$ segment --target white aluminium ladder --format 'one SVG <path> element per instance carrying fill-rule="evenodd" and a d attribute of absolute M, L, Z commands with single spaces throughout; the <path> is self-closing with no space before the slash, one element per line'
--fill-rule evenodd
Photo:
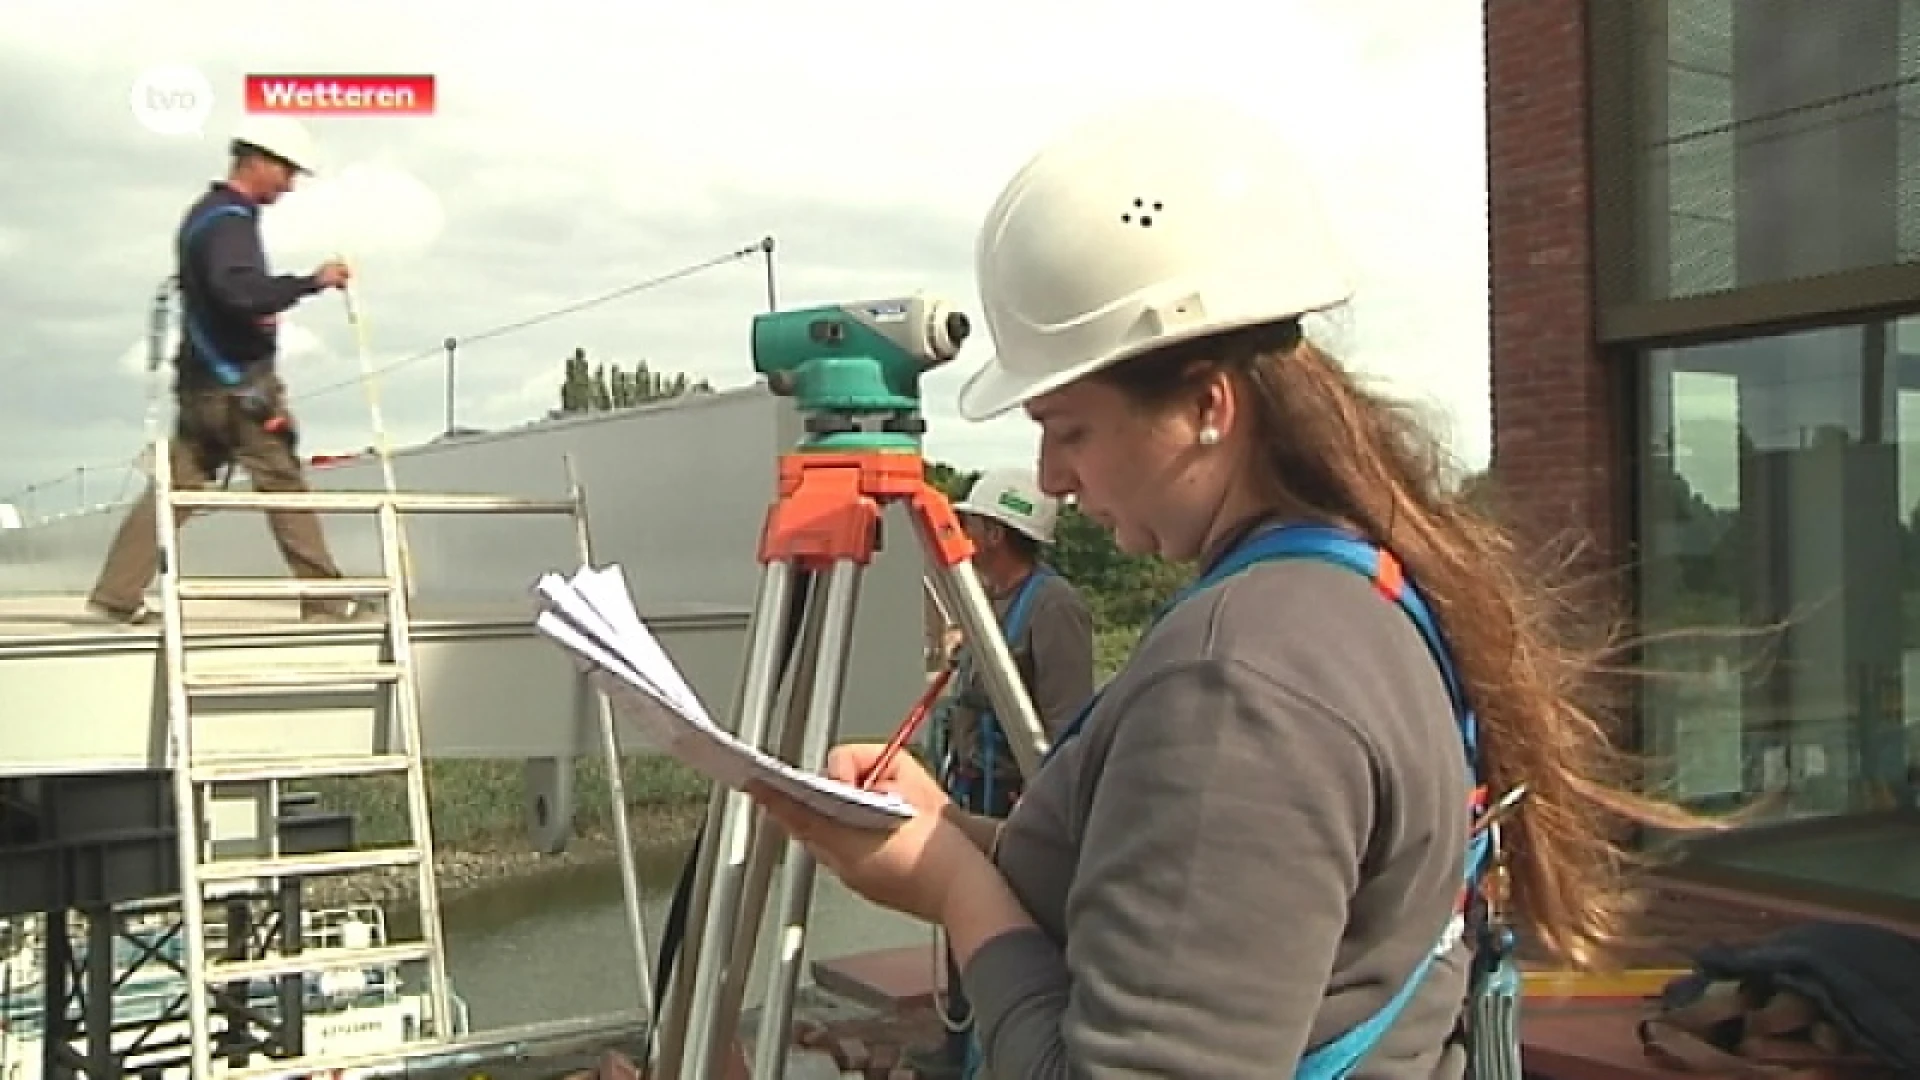
<path fill-rule="evenodd" d="M 421 733 L 420 702 L 410 631 L 409 591 L 400 514 L 562 514 L 574 517 L 584 560 L 587 556 L 584 500 L 577 483 L 566 500 L 377 492 L 264 493 L 171 488 L 170 445 L 157 439 L 154 463 L 163 625 L 163 664 L 178 851 L 191 1062 L 193 1080 L 212 1079 L 216 1052 L 209 998 L 221 985 L 421 961 L 429 965 L 431 1018 L 416 1043 L 394 1048 L 374 1061 L 451 1043 L 455 1013 L 447 973 Z M 305 950 L 258 959 L 220 960 L 209 956 L 205 908 L 210 888 L 405 866 L 415 870 L 421 933 L 419 942 Z M 280 510 L 377 515 L 382 571 L 379 577 L 335 579 L 188 577 L 182 573 L 179 512 Z M 193 641 L 185 631 L 185 601 L 375 599 L 383 634 L 377 662 L 318 666 L 254 663 L 211 669 L 187 660 Z M 283 855 L 278 825 L 280 784 L 288 780 L 397 774 L 405 779 L 409 839 L 397 846 Z M 195 716 L 205 698 L 242 697 L 253 711 L 285 714 L 286 723 L 316 722 L 315 695 L 337 710 L 343 695 L 369 696 L 390 722 L 384 745 L 348 755 L 317 757 L 285 752 L 239 757 L 196 750 Z M 207 834 L 208 797 L 215 784 L 264 786 L 263 856 L 214 860 Z M 223 1071 L 226 1077 L 309 1074 L 370 1064 L 365 1055 L 341 1059 L 304 1052 Z M 624 826 L 624 803 L 617 803 L 613 819 Z M 620 772 L 617 758 L 608 764 L 616 783 Z M 623 843 L 623 866 L 632 857 Z"/>

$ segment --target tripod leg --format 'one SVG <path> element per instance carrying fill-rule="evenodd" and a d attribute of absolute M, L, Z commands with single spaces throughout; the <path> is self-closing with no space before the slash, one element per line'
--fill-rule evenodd
<path fill-rule="evenodd" d="M 748 796 L 729 791 L 715 868 L 702 949 L 709 950 L 707 959 L 695 973 L 693 1011 L 697 1033 L 687 1043 L 688 1077 L 710 1080 L 724 1070 L 737 1034 L 744 989 L 753 964 L 766 902 L 767 887 L 779 849 L 773 834 Z M 796 715 L 791 725 L 784 713 L 777 725 L 771 724 L 779 680 L 778 672 L 761 671 L 762 710 L 743 716 L 738 737 L 764 750 L 776 750 L 803 728 Z M 797 575 L 814 583 L 799 600 L 802 625 L 790 672 L 796 676 L 793 684 L 811 686 L 815 671 L 819 615 L 813 594 L 819 587 L 816 575 Z"/>
<path fill-rule="evenodd" d="M 1050 743 L 1012 659 L 995 614 L 969 558 L 960 559 L 944 565 L 936 565 L 928 578 L 947 600 L 949 609 L 959 622 L 978 671 L 986 680 L 988 693 L 1024 778 L 1034 777 Z M 933 524 L 924 513 L 917 513 L 914 520 L 929 554 L 939 553 Z"/>
<path fill-rule="evenodd" d="M 718 786 L 711 795 L 703 834 L 707 848 L 697 866 L 684 955 L 667 987 L 653 1077 L 706 1076 L 704 1061 L 696 1062 L 701 1068 L 682 1073 L 681 1061 L 688 1048 L 704 1047 L 713 1022 L 712 1003 L 715 963 L 725 964 L 740 871 L 737 858 L 743 849 L 750 805 L 744 795 Z M 766 565 L 750 626 L 749 644 L 737 707 L 737 738 L 759 745 L 771 707 L 779 651 L 792 591 L 792 567 L 781 562 Z"/>
<path fill-rule="evenodd" d="M 787 839 L 778 905 L 781 921 L 776 931 L 777 951 L 767 971 L 768 981 L 757 1036 L 753 1076 L 760 1080 L 780 1080 L 784 1076 L 795 995 L 805 948 L 805 937 L 814 880 L 815 863 L 799 844 Z M 810 772 L 822 771 L 837 734 L 862 568 L 850 559 L 836 563 L 827 580 L 823 634 L 820 641 L 804 730 L 805 738 L 796 765 Z"/>
<path fill-rule="evenodd" d="M 734 924 L 735 957 L 723 974 L 714 1013 L 722 1022 L 736 1025 L 713 1033 L 716 1054 L 724 1052 L 736 1034 L 748 980 L 754 966 L 773 874 L 783 849 L 783 836 L 758 817 L 746 859 L 747 869 L 741 891 L 742 900 Z M 788 700 L 778 732 L 769 732 L 769 749 L 784 761 L 799 761 L 808 729 L 806 710 L 819 674 L 818 656 L 826 607 L 821 601 L 827 581 L 823 575 L 810 573 L 811 587 L 804 601 L 803 623 L 788 688 Z"/>

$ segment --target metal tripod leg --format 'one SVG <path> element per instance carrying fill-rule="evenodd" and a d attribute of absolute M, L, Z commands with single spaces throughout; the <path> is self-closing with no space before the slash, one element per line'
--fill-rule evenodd
<path fill-rule="evenodd" d="M 771 966 L 756 1050 L 756 1078 L 781 1077 L 814 879 L 813 860 L 769 827 L 745 795 L 720 787 L 709 802 L 702 852 L 696 864 L 685 948 L 667 989 L 652 1076 L 665 1080 L 712 1080 L 723 1069 L 737 1032 L 741 999 L 752 967 L 774 862 L 786 852 L 779 904 L 778 951 Z M 785 718 L 775 729 L 772 714 L 778 686 L 779 642 L 792 604 L 794 565 L 780 557 L 767 562 L 753 617 L 746 669 L 736 707 L 738 739 L 818 772 L 834 739 L 862 571 L 870 550 L 843 532 L 831 570 L 813 575 Z M 971 549 L 943 497 L 927 486 L 909 493 L 899 481 L 897 462 L 862 462 L 861 495 L 888 501 L 908 497 L 921 546 L 940 568 L 927 578 L 966 633 L 1021 768 L 1031 776 L 1047 747 L 1046 738 L 999 630 L 997 619 L 969 559 Z M 831 480 L 802 502 L 809 526 L 845 508 Z M 819 548 L 785 547 L 819 557 Z"/>
<path fill-rule="evenodd" d="M 715 1061 L 727 1052 L 736 1035 L 748 980 L 758 955 L 757 948 L 775 866 L 783 849 L 784 837 L 756 814 L 754 831 L 749 842 L 739 905 L 732 918 L 733 961 L 720 976 L 719 988 L 712 1014 L 714 1029 L 707 1034 Z M 817 681 L 819 652 L 826 606 L 818 600 L 827 583 L 821 575 L 811 575 L 813 590 L 801 599 L 802 628 L 793 657 L 786 707 L 776 725 L 770 726 L 765 749 L 786 761 L 798 761 L 808 731 L 805 712 Z"/>
<path fill-rule="evenodd" d="M 1050 743 L 1022 682 L 990 602 L 970 561 L 961 561 L 953 565 L 931 569 L 927 579 L 963 628 L 964 639 L 975 658 L 976 670 L 986 680 L 988 693 L 1023 776 L 1034 777 Z M 930 535 L 931 522 L 917 513 L 913 518 L 925 551 L 939 551 Z"/>
<path fill-rule="evenodd" d="M 812 857 L 790 838 L 784 842 L 785 854 L 778 907 L 780 922 L 776 930 L 776 952 L 768 969 L 768 981 L 757 1038 L 753 1075 L 760 1080 L 781 1080 L 785 1073 L 787 1033 L 790 1029 L 810 909 L 815 867 Z M 826 581 L 822 634 L 817 655 L 798 766 L 810 772 L 823 772 L 828 754 L 838 734 L 840 712 L 862 568 L 848 559 L 835 564 Z"/>
<path fill-rule="evenodd" d="M 789 706 L 778 727 L 768 726 L 764 748 L 816 772 L 822 767 L 833 736 L 833 725 L 822 731 L 814 720 L 824 696 L 830 708 L 829 721 L 837 712 L 859 575 L 858 565 L 844 561 L 824 576 L 815 575 L 815 589 L 802 601 L 805 607 L 801 642 L 795 656 Z M 704 1029 L 690 1037 L 688 1056 L 690 1077 L 715 1076 L 735 1040 L 748 979 L 754 966 L 773 871 L 788 843 L 782 835 L 765 824 L 756 811 L 739 887 L 726 902 L 733 909 L 717 904 L 707 914 L 708 934 L 725 927 L 730 954 L 724 966 L 715 968 L 716 991 L 710 1008 L 695 1015 L 706 1017 Z M 776 1037 L 770 1047 L 762 1044 L 759 1053 L 782 1052 L 786 1040 Z M 765 1008 L 779 1011 L 780 996 L 771 993 Z M 791 991 L 787 992 L 787 1011 L 790 1015 Z"/>
<path fill-rule="evenodd" d="M 806 940 L 816 863 L 798 844 L 784 840 L 785 858 L 778 907 L 780 921 L 775 929 L 776 952 L 768 969 L 752 1074 L 756 1080 L 781 1080 Z M 813 665 L 814 681 L 797 764 L 811 771 L 820 771 L 838 732 L 838 719 L 857 604 L 861 569 L 856 565 L 842 561 L 827 579 L 821 635 Z M 956 598 L 954 604 L 973 640 L 986 643 L 980 663 L 993 688 L 997 673 L 999 689 L 1032 718 L 1026 727 L 1033 735 L 1026 743 L 1036 766 L 1046 747 L 1040 726 L 999 631 L 998 622 L 969 562 L 963 561 L 935 575 L 935 587 Z M 757 906 L 751 914 L 743 913 L 735 928 L 751 949 L 758 935 L 760 915 Z M 773 833 L 757 836 L 752 871 L 759 872 L 773 852 L 758 849 L 773 846 Z M 716 1021 L 732 1021 L 739 1009 L 738 996 L 723 996 Z M 731 1029 L 713 1032 L 716 1046 L 724 1048 L 733 1034 Z M 742 961 L 728 976 L 741 977 L 752 962 Z M 964 618 L 970 606 L 985 625 Z"/>
<path fill-rule="evenodd" d="M 716 786 L 709 803 L 703 834 L 707 848 L 697 865 L 687 926 L 700 931 L 688 934 L 677 969 L 664 991 L 667 1001 L 659 1020 L 661 1034 L 653 1077 L 706 1076 L 704 1059 L 693 1061 L 697 1068 L 681 1069 L 688 1050 L 688 1032 L 705 1033 L 712 1025 L 714 996 L 717 980 L 730 952 L 732 920 L 714 917 L 735 908 L 753 807 L 745 794 Z M 792 568 L 784 563 L 766 564 L 753 614 L 736 715 L 740 717 L 737 738 L 754 745 L 761 744 L 775 691 L 774 676 L 792 588 Z"/>
<path fill-rule="evenodd" d="M 785 1030 L 790 1024 L 813 882 L 813 864 L 803 851 L 769 828 L 756 828 L 758 815 L 740 822 L 729 805 L 710 854 L 700 863 L 707 880 L 696 874 L 695 888 L 702 900 L 691 923 L 701 925 L 699 959 L 681 967 L 686 976 L 674 983 L 692 1001 L 683 1014 L 669 1015 L 656 1075 L 704 1078 L 716 1075 L 737 1033 L 739 1013 L 756 952 L 772 872 L 784 851 L 786 858 L 779 899 L 781 952 L 774 958 L 757 1045 L 756 1076 L 779 1077 L 784 1071 Z M 782 724 L 771 724 L 776 656 L 772 649 L 742 683 L 764 687 L 761 714 L 743 713 L 741 739 L 778 748 L 781 756 L 815 772 L 822 769 L 835 738 L 858 597 L 861 566 L 847 559 L 819 578 L 805 605 L 805 623 L 794 663 L 790 708 Z M 768 621 L 756 614 L 756 627 Z"/>

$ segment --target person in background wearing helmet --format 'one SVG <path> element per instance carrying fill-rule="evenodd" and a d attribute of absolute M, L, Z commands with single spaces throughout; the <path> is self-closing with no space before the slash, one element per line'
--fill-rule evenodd
<path fill-rule="evenodd" d="M 1041 546 L 1052 543 L 1060 508 L 1059 500 L 1043 493 L 1031 471 L 996 469 L 981 473 L 955 511 L 976 550 L 973 560 L 997 615 L 1007 644 L 1050 742 L 1056 740 L 1093 691 L 1094 655 L 1091 613 L 1078 589 L 1041 560 Z M 992 709 L 985 679 L 973 666 L 963 647 L 948 716 L 955 795 L 979 812 L 1002 816 L 1017 798 L 1022 783 L 1018 767 Z"/>
<path fill-rule="evenodd" d="M 985 586 L 1008 647 L 1050 743 L 1057 740 L 1093 691 L 1094 651 L 1091 613 L 1078 589 L 1040 559 L 1041 547 L 1052 542 L 1060 510 L 1059 500 L 1044 493 L 1030 470 L 995 469 L 982 472 L 955 511 L 975 548 L 973 563 Z M 1004 818 L 1019 797 L 1024 783 L 1005 731 L 996 719 L 986 683 L 962 645 L 953 687 L 940 722 L 946 726 L 945 788 L 956 805 L 991 818 Z M 950 952 L 946 1016 L 955 1028 L 941 1048 L 914 1054 L 916 1068 L 927 1077 L 957 1072 L 965 1065 L 969 1006 Z"/>
<path fill-rule="evenodd" d="M 1100 1076 L 1429 1080 L 1518 1068 L 1511 933 L 1522 924 L 1541 955 L 1579 968 L 1597 963 L 1622 928 L 1626 891 L 1615 824 L 1685 827 L 1693 818 L 1604 784 L 1601 762 L 1614 763 L 1603 725 L 1574 695 L 1590 663 L 1550 633 L 1547 594 L 1500 526 L 1444 488 L 1442 446 L 1412 415 L 1364 388 L 1307 334 L 1303 318 L 1347 302 L 1351 281 L 1305 164 L 1261 125 L 1209 104 L 1140 105 L 1077 129 L 1024 165 L 991 208 L 977 247 L 978 292 L 997 353 L 961 390 L 960 412 L 976 421 L 1021 407 L 1040 429 L 1040 484 L 1113 532 L 1120 549 L 1193 564 L 1197 572 L 1044 762 L 1004 823 L 958 809 L 921 765 L 902 754 L 875 781 L 920 811 L 891 832 L 853 830 L 767 790 L 754 797 L 828 869 L 869 900 L 941 925 L 962 968 L 986 1074 L 1000 1080 Z M 826 771 L 841 781 L 863 779 L 883 747 L 838 747 Z"/>
<path fill-rule="evenodd" d="M 182 489 L 206 487 L 221 468 L 236 464 L 246 469 L 257 491 L 299 492 L 308 490 L 284 387 L 275 368 L 278 317 L 304 298 L 347 283 L 348 267 L 331 260 L 307 275 L 273 275 L 267 267 L 259 229 L 259 211 L 293 190 L 298 176 L 310 173 L 316 160 L 312 141 L 302 124 L 285 117 L 250 116 L 232 137 L 230 171 L 189 209 L 176 236 L 177 275 L 183 327 L 175 360 L 176 429 L 170 447 L 172 485 Z M 136 624 L 150 617 L 142 596 L 158 570 L 155 493 L 151 486 L 120 526 L 87 604 L 99 616 Z M 291 572 L 301 578 L 339 578 L 316 516 L 308 511 L 268 510 L 270 529 Z M 307 600 L 301 607 L 305 619 L 327 620 L 353 617 L 353 602 Z"/>

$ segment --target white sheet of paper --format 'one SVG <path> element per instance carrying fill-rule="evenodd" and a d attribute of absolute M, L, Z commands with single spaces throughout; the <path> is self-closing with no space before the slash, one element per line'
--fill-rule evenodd
<path fill-rule="evenodd" d="M 534 589 L 545 605 L 534 621 L 536 629 L 571 653 L 596 688 L 606 694 L 615 711 L 647 744 L 723 784 L 738 790 L 757 780 L 826 816 L 856 827 L 880 830 L 891 829 L 915 814 L 911 806 L 894 796 L 870 792 L 797 768 L 739 739 L 714 724 L 701 701 L 634 610 L 619 566 L 597 569 L 584 567 L 569 580 L 552 573 L 541 576 Z"/>

